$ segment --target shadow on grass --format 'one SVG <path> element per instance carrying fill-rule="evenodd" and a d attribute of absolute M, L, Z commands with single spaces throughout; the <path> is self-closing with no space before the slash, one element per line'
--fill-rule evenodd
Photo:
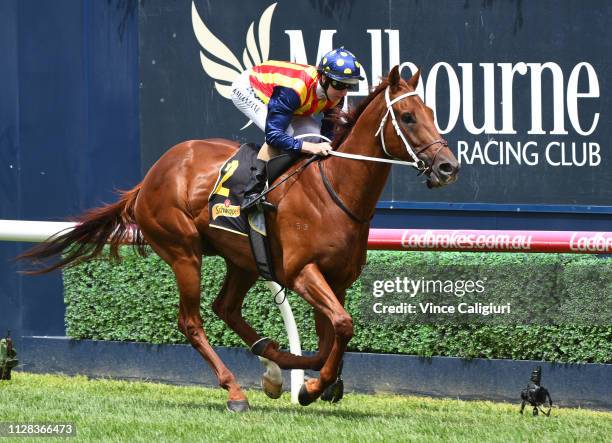
<path fill-rule="evenodd" d="M 251 402 L 251 410 L 247 413 L 258 412 L 274 413 L 297 414 L 309 417 L 318 417 L 325 418 L 334 417 L 344 419 L 354 419 L 381 418 L 385 419 L 394 418 L 405 418 L 410 412 L 402 413 L 386 413 L 370 412 L 366 413 L 354 410 L 340 409 L 337 406 L 324 404 L 328 406 L 329 410 L 321 410 L 320 408 L 302 407 L 297 407 L 292 404 L 290 405 L 285 404 L 277 406 L 258 404 L 254 406 Z M 157 407 L 163 407 L 194 410 L 226 411 L 225 402 L 222 403 L 210 401 L 178 403 L 161 401 L 163 402 L 156 402 Z"/>

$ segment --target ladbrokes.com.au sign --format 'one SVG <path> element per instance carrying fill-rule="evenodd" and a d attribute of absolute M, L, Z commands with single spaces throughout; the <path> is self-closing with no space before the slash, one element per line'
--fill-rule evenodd
<path fill-rule="evenodd" d="M 611 133 L 605 122 L 611 104 L 607 91 L 612 36 L 607 23 L 612 11 L 605 1 L 595 1 L 586 9 L 577 1 L 567 1 L 562 9 L 552 2 L 464 1 L 401 2 L 352 0 L 328 2 L 212 1 L 165 7 L 163 2 L 147 2 L 141 8 L 141 63 L 143 75 L 143 151 L 153 159 L 170 145 L 184 138 L 219 136 L 256 141 L 263 136 L 252 128 L 240 132 L 246 121 L 228 100 L 230 83 L 240 72 L 265 59 L 280 59 L 315 64 L 323 53 L 339 45 L 348 47 L 359 57 L 366 70 L 358 92 L 351 93 L 351 102 L 358 100 L 393 66 L 399 64 L 406 78 L 421 67 L 422 74 L 418 92 L 435 112 L 438 129 L 449 141 L 462 166 L 460 181 L 449 188 L 427 192 L 409 169 L 395 168 L 382 200 L 472 202 L 530 204 L 609 205 L 612 200 L 612 177 L 609 154 Z M 180 83 L 167 80 L 179 76 Z M 160 27 L 169 31 L 160 35 Z M 166 97 L 174 97 L 171 106 Z"/>

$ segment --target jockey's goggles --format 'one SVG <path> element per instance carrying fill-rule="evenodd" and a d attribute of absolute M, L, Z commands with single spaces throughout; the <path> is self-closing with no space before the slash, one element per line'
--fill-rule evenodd
<path fill-rule="evenodd" d="M 330 79 L 329 83 L 334 89 L 339 90 L 344 90 L 348 89 L 351 91 L 357 91 L 359 86 L 358 83 L 354 84 L 350 84 L 346 83 L 336 80 Z"/>

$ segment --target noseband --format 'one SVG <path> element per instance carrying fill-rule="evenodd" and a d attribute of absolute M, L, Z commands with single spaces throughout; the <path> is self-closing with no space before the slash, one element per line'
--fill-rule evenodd
<path fill-rule="evenodd" d="M 405 164 L 412 166 L 418 170 L 420 174 L 429 173 L 441 149 L 448 146 L 448 142 L 444 139 L 437 139 L 425 145 L 419 146 L 413 149 L 401 130 L 397 121 L 393 108 L 393 104 L 405 98 L 412 96 L 417 95 L 416 91 L 409 92 L 396 97 L 390 100 L 390 85 L 385 90 L 385 97 L 387 110 L 381 121 L 378 129 L 375 135 L 376 137 L 380 133 L 383 151 L 391 159 L 395 158 L 387 150 L 384 137 L 384 129 L 388 116 L 391 115 L 391 120 L 397 135 L 402 141 L 408 154 L 412 158 L 413 162 L 402 162 Z M 418 155 L 426 151 L 427 149 L 437 144 L 441 145 L 436 151 L 431 162 L 431 166 L 427 166 L 424 161 L 419 159 Z"/>

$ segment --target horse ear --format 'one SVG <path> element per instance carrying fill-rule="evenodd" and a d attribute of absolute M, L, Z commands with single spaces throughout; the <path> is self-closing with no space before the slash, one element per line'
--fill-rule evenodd
<path fill-rule="evenodd" d="M 412 87 L 413 90 L 417 90 L 415 89 L 417 88 L 420 76 L 420 69 L 418 69 L 414 75 L 407 81 L 408 85 Z"/>
<path fill-rule="evenodd" d="M 399 65 L 396 65 L 389 73 L 388 77 L 388 81 L 391 88 L 396 88 L 399 84 L 401 78 L 399 70 Z"/>

